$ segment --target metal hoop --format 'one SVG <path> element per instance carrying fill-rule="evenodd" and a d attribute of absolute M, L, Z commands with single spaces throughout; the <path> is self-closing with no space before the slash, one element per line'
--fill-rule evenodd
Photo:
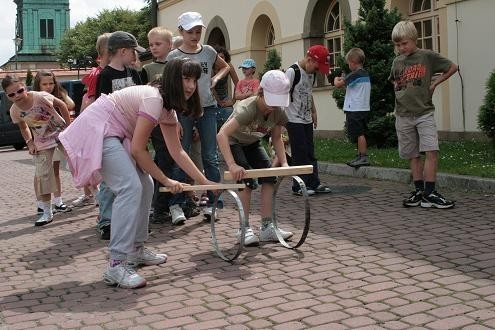
<path fill-rule="evenodd" d="M 221 194 L 217 195 L 215 198 L 213 206 L 211 219 L 210 223 L 211 231 L 212 244 L 215 251 L 220 258 L 224 260 L 229 262 L 233 262 L 242 253 L 244 246 L 245 235 L 246 229 L 246 221 L 243 208 L 242 203 L 237 193 L 231 190 L 226 190 L 234 199 L 237 205 L 239 216 L 240 240 L 237 251 L 235 253 L 232 257 L 228 257 L 221 252 L 216 236 L 215 225 L 216 213 L 217 205 L 219 198 Z"/>
<path fill-rule="evenodd" d="M 285 177 L 279 177 L 276 184 L 274 188 L 273 196 L 272 215 L 273 226 L 275 227 L 275 232 L 278 239 L 281 244 L 285 247 L 291 249 L 295 249 L 303 244 L 308 234 L 310 225 L 310 211 L 309 198 L 305 184 L 303 180 L 298 176 L 291 176 L 298 184 L 300 188 L 303 195 L 305 208 L 305 223 L 303 231 L 300 240 L 296 244 L 292 246 L 286 242 L 280 233 L 278 226 L 276 212 L 276 197 L 279 187 L 281 183 Z"/>

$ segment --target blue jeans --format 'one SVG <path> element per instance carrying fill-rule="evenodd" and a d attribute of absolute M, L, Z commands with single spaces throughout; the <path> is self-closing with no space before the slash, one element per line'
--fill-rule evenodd
<path fill-rule="evenodd" d="M 218 107 L 217 110 L 217 130 L 219 130 L 227 120 L 229 118 L 233 111 L 233 107 L 226 107 L 222 108 Z"/>
<path fill-rule="evenodd" d="M 199 132 L 201 145 L 201 155 L 206 178 L 215 182 L 220 182 L 220 174 L 216 140 L 217 128 L 217 106 L 203 107 L 203 116 L 197 119 L 197 127 Z M 192 141 L 193 126 L 195 119 L 190 117 L 179 115 L 179 121 L 183 129 L 182 146 L 185 151 L 189 154 Z M 176 180 L 185 183 L 186 173 L 175 164 L 172 177 Z M 182 193 L 173 196 L 170 200 L 170 205 L 178 204 L 183 205 L 185 201 L 185 195 Z M 208 206 L 212 206 L 215 196 L 211 191 L 207 191 L 209 202 Z M 221 203 L 219 200 L 218 207 L 221 207 Z"/>
<path fill-rule="evenodd" d="M 112 207 L 115 197 L 113 192 L 107 185 L 104 181 L 99 185 L 99 190 L 96 197 L 97 197 L 99 204 L 99 220 L 97 226 L 98 230 L 105 226 L 110 225 L 111 221 L 112 213 Z"/>

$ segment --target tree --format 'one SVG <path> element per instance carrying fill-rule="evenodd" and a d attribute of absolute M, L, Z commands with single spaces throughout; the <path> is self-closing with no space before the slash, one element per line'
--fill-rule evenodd
<path fill-rule="evenodd" d="M 67 31 L 61 39 L 60 49 L 57 55 L 59 62 L 65 64 L 70 59 L 84 60 L 89 56 L 95 59 L 97 55 L 95 47 L 96 40 L 99 35 L 106 32 L 111 32 L 121 30 L 129 32 L 133 34 L 141 45 L 147 45 L 147 32 L 151 29 L 150 16 L 150 5 L 144 7 L 139 11 L 133 11 L 121 8 L 110 10 L 103 10 L 94 18 L 89 18 L 84 22 L 77 23 L 75 27 Z"/>
<path fill-rule="evenodd" d="M 490 75 L 486 85 L 486 89 L 487 91 L 484 100 L 484 104 L 480 108 L 478 115 L 478 126 L 482 132 L 486 134 L 492 141 L 495 146 L 495 70 Z"/>
<path fill-rule="evenodd" d="M 370 75 L 371 83 L 371 97 L 370 104 L 371 108 L 367 139 L 369 145 L 384 146 L 397 145 L 397 140 L 394 123 L 395 119 L 393 115 L 395 98 L 392 84 L 387 82 L 394 56 L 394 46 L 391 40 L 391 33 L 394 26 L 401 18 L 396 8 L 391 11 L 385 9 L 385 0 L 360 0 L 359 19 L 352 25 L 347 19 L 344 23 L 345 27 L 343 48 L 344 54 L 354 47 L 362 48 L 366 56 L 364 67 Z M 334 89 L 333 95 L 338 107 L 342 109 L 346 90 Z M 340 57 L 338 61 L 338 65 L 348 71 L 344 58 Z"/>
<path fill-rule="evenodd" d="M 28 69 L 26 75 L 25 85 L 28 86 L 32 86 L 33 79 L 33 75 L 31 69 Z"/>
<path fill-rule="evenodd" d="M 262 72 L 259 73 L 259 79 L 261 80 L 262 77 L 267 71 L 280 69 L 282 60 L 276 49 L 270 49 L 268 52 L 266 61 Z"/>

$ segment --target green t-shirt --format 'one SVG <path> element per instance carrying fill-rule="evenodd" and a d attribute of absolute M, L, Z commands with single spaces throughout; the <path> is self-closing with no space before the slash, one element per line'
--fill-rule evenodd
<path fill-rule="evenodd" d="M 421 49 L 419 49 L 408 56 L 400 55 L 394 59 L 389 79 L 395 82 L 395 111 L 397 115 L 404 116 L 420 116 L 435 110 L 429 88 L 434 74 L 447 72 L 452 63 L 450 60 L 433 51 Z"/>
<path fill-rule="evenodd" d="M 162 62 L 154 62 L 144 65 L 141 71 L 141 79 L 143 84 L 146 84 L 162 78 L 164 68 L 166 63 Z"/>
<path fill-rule="evenodd" d="M 287 122 L 287 117 L 283 108 L 277 106 L 275 110 L 266 117 L 262 112 L 258 110 L 256 102 L 258 96 L 252 96 L 236 103 L 234 106 L 234 110 L 229 119 L 235 118 L 240 125 L 240 128 L 233 134 L 229 138 L 229 143 L 232 144 L 249 145 L 261 140 L 266 135 L 272 131 L 273 127 L 277 125 L 284 126 Z"/>

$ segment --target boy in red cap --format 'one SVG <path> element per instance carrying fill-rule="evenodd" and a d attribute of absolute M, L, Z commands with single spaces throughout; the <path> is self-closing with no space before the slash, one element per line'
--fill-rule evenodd
<path fill-rule="evenodd" d="M 306 175 L 300 175 L 306 185 L 308 194 L 313 195 L 316 193 L 331 193 L 330 188 L 321 184 L 318 174 L 318 167 L 314 152 L 313 132 L 317 125 L 317 114 L 312 94 L 312 86 L 314 82 L 314 76 L 318 71 L 326 75 L 329 73 L 329 64 L 328 60 L 329 52 L 327 48 L 322 45 L 314 45 L 308 49 L 305 57 L 294 64 L 287 69 L 286 75 L 291 83 L 290 96 L 290 104 L 286 110 L 288 121 L 286 126 L 292 153 L 291 166 L 302 165 L 313 165 L 313 173 Z M 302 195 L 301 189 L 294 179 L 292 189 L 293 193 L 297 195 Z"/>

